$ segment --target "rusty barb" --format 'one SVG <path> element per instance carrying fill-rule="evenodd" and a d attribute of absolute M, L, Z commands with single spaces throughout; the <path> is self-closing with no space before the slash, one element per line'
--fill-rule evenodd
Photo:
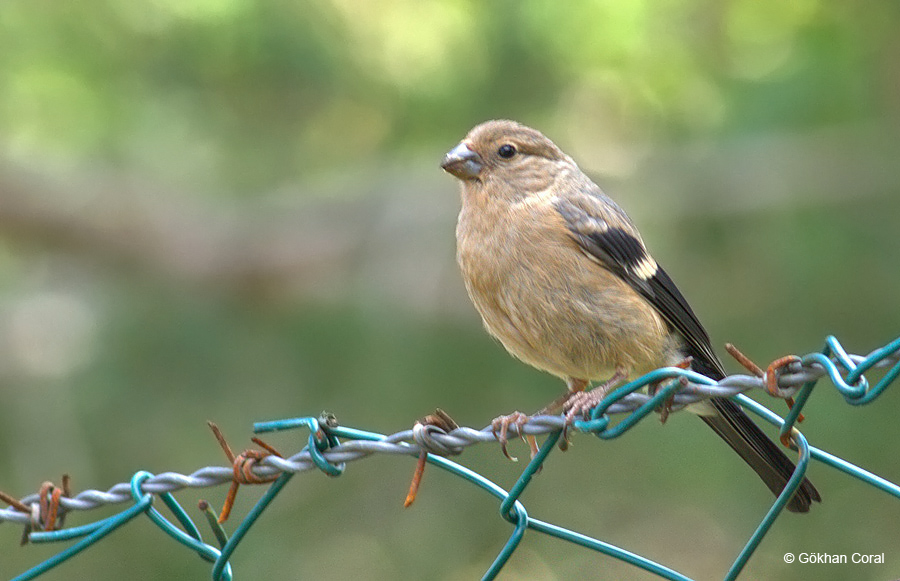
<path fill-rule="evenodd" d="M 218 523 L 224 523 L 229 517 L 241 484 L 268 484 L 278 479 L 278 474 L 261 477 L 254 473 L 253 469 L 262 459 L 273 455 L 281 458 L 285 457 L 273 447 L 256 436 L 250 439 L 263 450 L 253 449 L 244 450 L 240 455 L 235 455 L 218 426 L 209 420 L 208 424 L 229 461 L 233 467 L 233 479 L 218 519 Z"/>
<path fill-rule="evenodd" d="M 792 396 L 784 394 L 778 387 L 778 380 L 783 370 L 792 363 L 800 362 L 800 357 L 793 355 L 788 355 L 775 360 L 769 365 L 765 371 L 740 351 L 737 347 L 730 343 L 725 343 L 725 350 L 746 369 L 755 376 L 764 380 L 766 391 L 773 397 L 784 399 L 789 409 L 793 409 L 795 402 Z M 796 419 L 799 424 L 805 417 L 801 412 Z M 782 437 L 782 442 L 785 446 L 789 446 Z"/>
<path fill-rule="evenodd" d="M 330 476 L 339 476 L 349 462 L 384 453 L 419 457 L 406 500 L 407 507 L 415 501 L 426 463 L 431 463 L 501 500 L 499 515 L 515 527 L 507 542 L 483 578 L 494 579 L 518 547 L 527 529 L 570 542 L 670 579 L 687 579 L 665 566 L 601 540 L 529 516 L 520 498 L 534 475 L 539 472 L 548 454 L 562 442 L 566 416 L 540 412 L 512 425 L 511 433 L 527 439 L 533 458 L 508 492 L 491 480 L 447 458 L 461 453 L 469 446 L 487 442 L 503 444 L 504 437 L 493 424 L 477 429 L 459 426 L 444 411 L 437 410 L 408 429 L 389 435 L 339 425 L 332 416 L 303 416 L 255 423 L 255 434 L 300 428 L 309 431 L 307 444 L 288 458 L 259 438 L 251 438 L 257 447 L 236 455 L 215 423 L 209 425 L 231 465 L 202 467 L 188 475 L 170 472 L 155 475 L 142 470 L 105 491 L 85 490 L 71 496 L 68 476 L 63 476 L 61 486 L 46 481 L 36 493 L 17 499 L 0 491 L 0 523 L 13 522 L 25 526 L 25 540 L 31 543 L 78 540 L 15 579 L 29 581 L 100 541 L 123 524 L 143 514 L 169 536 L 213 564 L 212 578 L 221 581 L 232 579 L 230 558 L 256 521 L 295 473 L 318 470 Z M 775 360 L 763 370 L 731 344 L 726 349 L 752 375 L 733 375 L 716 381 L 686 369 L 658 368 L 612 393 L 591 412 L 591 419 L 574 423 L 578 431 L 606 439 L 618 438 L 655 410 L 663 416 L 709 397 L 729 397 L 776 426 L 780 423 L 782 442 L 799 452 L 793 487 L 780 494 L 724 578 L 735 579 L 798 487 L 811 459 L 900 499 L 900 486 L 813 446 L 793 426 L 820 379 L 826 377 L 849 405 L 857 406 L 872 403 L 900 376 L 900 336 L 864 356 L 848 354 L 834 336 L 828 336 L 823 350 L 798 358 L 792 355 Z M 198 505 L 215 533 L 219 549 L 203 541 L 194 522 L 173 496 L 174 491 L 230 484 L 230 488 L 218 519 L 205 500 Z M 229 518 L 240 484 L 270 484 L 266 490 L 229 537 L 218 523 Z M 62 528 L 64 517 L 69 512 L 90 510 L 119 503 L 129 504 L 118 513 L 81 526 Z M 794 408 L 783 419 L 743 393 L 756 388 L 787 401 Z M 679 378 L 661 389 L 677 391 L 673 399 L 646 394 L 655 382 Z M 151 504 L 158 498 L 169 508 L 177 524 L 162 516 Z M 619 422 L 611 422 L 611 416 L 629 414 Z M 539 448 L 535 436 L 547 436 Z M 877 368 L 878 373 L 868 379 L 865 374 Z"/>
<path fill-rule="evenodd" d="M 413 428 L 414 435 L 418 432 L 423 432 L 429 427 L 436 428 L 446 433 L 448 433 L 460 427 L 444 410 L 437 408 L 434 413 L 426 416 L 415 422 Z M 416 498 L 424 473 L 425 468 L 427 461 L 428 452 L 423 448 L 419 454 L 417 462 L 407 495 L 404 502 L 404 508 L 407 508 L 413 504 Z"/>
<path fill-rule="evenodd" d="M 38 493 L 39 501 L 29 507 L 5 492 L 0 491 L 0 501 L 4 502 L 16 510 L 31 515 L 31 520 L 25 526 L 20 544 L 24 545 L 28 543 L 30 534 L 33 530 L 52 531 L 61 529 L 64 525 L 66 512 L 60 510 L 60 499 L 64 497 L 71 498 L 70 478 L 69 474 L 62 474 L 62 486 L 57 486 L 50 481 L 43 482 Z"/>

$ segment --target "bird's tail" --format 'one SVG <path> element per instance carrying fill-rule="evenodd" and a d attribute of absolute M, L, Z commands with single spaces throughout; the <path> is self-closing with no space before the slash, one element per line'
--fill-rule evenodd
<path fill-rule="evenodd" d="M 713 398 L 711 402 L 717 413 L 700 416 L 758 475 L 766 485 L 776 496 L 781 493 L 795 469 L 795 465 L 773 441 L 767 437 L 736 403 L 726 398 Z M 785 507 L 791 512 L 808 512 L 812 501 L 820 502 L 821 498 L 818 491 L 809 480 L 804 478 L 799 488 Z"/>
<path fill-rule="evenodd" d="M 785 454 L 747 415 L 738 404 L 728 398 L 716 397 L 711 399 L 699 414 L 702 420 L 737 453 L 757 474 L 771 491 L 777 496 L 782 492 L 795 469 L 795 465 Z M 790 512 L 808 512 L 812 502 L 821 502 L 820 493 L 809 480 L 805 478 L 786 506 Z M 721 363 L 713 354 L 711 358 L 699 352 L 693 352 L 692 369 L 716 380 L 724 378 L 725 374 Z"/>

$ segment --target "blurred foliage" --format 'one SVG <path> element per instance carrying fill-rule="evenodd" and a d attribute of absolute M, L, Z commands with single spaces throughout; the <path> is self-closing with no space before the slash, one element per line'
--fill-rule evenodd
<path fill-rule="evenodd" d="M 511 409 L 536 410 L 563 389 L 560 383 L 509 358 L 481 330 L 453 268 L 453 183 L 436 169 L 438 157 L 476 123 L 490 117 L 511 117 L 543 129 L 631 211 L 649 244 L 694 304 L 717 343 L 733 341 L 761 363 L 789 352 L 812 352 L 832 332 L 856 353 L 879 347 L 898 333 L 900 174 L 900 53 L 898 4 L 800 0 L 415 1 L 89 0 L 68 3 L 10 0 L 0 10 L 0 167 L 23 169 L 71 186 L 57 204 L 113 217 L 119 208 L 71 177 L 120 175 L 179 202 L 253 222 L 257 209 L 340 201 L 388 208 L 368 221 L 339 220 L 343 234 L 365 232 L 359 252 L 344 259 L 353 276 L 325 285 L 319 294 L 253 295 L 220 283 L 193 284 L 135 264 L 111 267 L 97 251 L 72 252 L 53 228 L 25 240 L 11 229 L 0 240 L 0 489 L 22 496 L 63 471 L 72 472 L 75 488 L 105 488 L 141 469 L 187 471 L 224 461 L 204 424 L 215 419 L 238 449 L 246 444 L 252 421 L 332 411 L 347 425 L 394 433 L 439 405 L 465 425 L 479 426 Z M 580 436 L 567 454 L 555 454 L 524 500 L 533 515 L 617 543 L 701 579 L 721 576 L 769 505 L 768 492 L 699 423 L 680 413 L 663 426 L 651 421 L 612 443 Z M 472 579 L 481 575 L 509 535 L 492 499 L 432 470 L 413 509 L 400 509 L 413 463 L 405 459 L 371 458 L 335 480 L 311 474 L 296 477 L 235 555 L 237 578 Z M 751 562 L 747 578 L 883 579 L 896 573 L 897 502 L 815 466 L 811 474 L 826 501 L 807 516 L 785 515 Z M 896 389 L 865 409 L 849 409 L 824 387 L 811 400 L 804 432 L 816 444 L 897 481 L 895 421 Z M 45 578 L 205 578 L 207 566 L 140 520 Z M 504 574 L 510 579 L 639 578 L 635 570 L 582 550 L 529 535 Z M 888 553 L 886 566 L 784 566 L 786 552 Z M 58 547 L 17 547 L 19 531 L 3 526 L 0 578 L 20 572 Z M 520 469 L 488 446 L 467 451 L 463 463 L 509 487 Z M 418 220 L 427 237 L 402 244 L 403 225 Z M 224 489 L 179 495 L 188 507 L 196 496 L 221 504 Z M 301 446 L 299 436 L 285 435 L 275 443 L 286 452 Z M 242 490 L 235 518 L 255 499 L 255 491 Z M 409 270 L 391 295 L 378 285 Z M 406 300 L 415 281 L 430 300 Z M 181 207 L 172 203 L 172 224 L 178 229 Z M 135 233 L 108 229 L 127 242 Z M 436 190 L 444 201 L 421 198 Z"/>
<path fill-rule="evenodd" d="M 49 2 L 6 2 L 0 15 L 0 123 L 5 151 L 20 159 L 50 151 L 76 158 L 100 159 L 173 180 L 208 181 L 208 191 L 245 194 L 392 153 L 417 152 L 423 145 L 442 146 L 478 119 L 497 115 L 539 120 L 612 144 L 622 141 L 715 138 L 760 131 L 801 129 L 829 124 L 896 118 L 898 98 L 895 28 L 897 6 L 875 2 L 862 11 L 840 2 L 767 0 L 634 2 L 509 2 L 381 0 L 362 5 L 353 1 L 255 2 L 248 0 L 157 1 L 137 3 L 91 0 L 62 6 Z"/>

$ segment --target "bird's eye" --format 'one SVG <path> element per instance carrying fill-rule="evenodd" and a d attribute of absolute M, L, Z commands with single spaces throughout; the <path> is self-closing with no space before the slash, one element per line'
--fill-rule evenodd
<path fill-rule="evenodd" d="M 500 157 L 507 159 L 511 158 L 517 153 L 516 149 L 513 145 L 509 144 L 503 144 L 498 148 L 497 152 Z"/>

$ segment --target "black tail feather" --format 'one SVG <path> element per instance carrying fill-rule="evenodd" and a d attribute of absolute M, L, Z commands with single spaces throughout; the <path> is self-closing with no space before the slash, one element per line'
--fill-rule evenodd
<path fill-rule="evenodd" d="M 700 416 L 757 474 L 776 497 L 783 490 L 795 469 L 795 465 L 785 454 L 747 415 L 738 404 L 728 398 L 711 398 L 710 402 L 715 410 L 714 414 Z M 785 508 L 792 512 L 808 512 L 812 502 L 821 502 L 820 493 L 809 480 L 805 478 Z M 691 367 L 698 372 L 718 380 L 725 376 L 719 361 L 710 362 L 700 354 L 695 354 Z"/>
<path fill-rule="evenodd" d="M 795 469 L 795 465 L 773 441 L 766 436 L 735 402 L 725 398 L 713 398 L 711 402 L 717 413 L 713 415 L 704 415 L 700 416 L 757 474 L 771 491 L 777 496 L 781 493 Z M 809 480 L 805 478 L 785 508 L 792 512 L 808 512 L 813 501 L 820 502 L 821 498 L 819 492 Z"/>

